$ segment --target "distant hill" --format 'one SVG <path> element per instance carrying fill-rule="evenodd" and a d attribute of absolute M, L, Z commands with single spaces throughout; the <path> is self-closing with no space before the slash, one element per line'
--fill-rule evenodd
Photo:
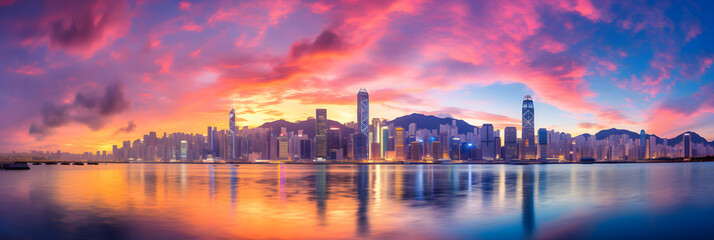
<path fill-rule="evenodd" d="M 668 140 L 668 145 L 673 146 L 682 142 L 683 140 L 683 135 L 686 133 L 690 133 L 691 135 L 692 142 L 697 143 L 708 143 L 713 146 L 714 146 L 714 141 L 710 142 L 707 142 L 706 139 L 694 132 L 689 131 L 684 133 L 683 133 L 674 138 Z"/>
<path fill-rule="evenodd" d="M 451 125 L 453 120 L 455 120 L 460 134 L 465 134 L 468 132 L 472 132 L 475 126 L 469 124 L 463 120 L 459 119 L 455 119 L 450 117 L 444 118 L 428 115 L 413 113 L 413 114 L 402 116 L 387 122 L 387 124 L 393 124 L 396 126 L 403 127 L 406 131 L 410 123 L 416 123 L 418 129 L 434 129 L 438 130 L 441 124 Z M 309 137 L 315 137 L 315 119 L 310 119 L 296 123 L 280 120 L 264 123 L 260 128 L 272 128 L 275 135 L 279 135 L 281 127 L 285 127 L 288 132 L 296 132 L 302 128 L 304 134 L 308 134 Z M 639 133 L 624 129 L 619 129 L 613 128 L 611 129 L 601 130 L 594 135 L 597 140 L 602 140 L 614 135 L 626 135 L 632 139 L 640 139 Z M 328 120 L 328 128 L 334 126 L 339 127 L 341 132 L 342 136 L 348 136 L 356 131 L 354 129 L 347 127 L 336 121 Z M 692 136 L 693 143 L 706 143 L 714 147 L 714 141 L 709 142 L 704 138 L 694 132 L 689 132 Z M 668 139 L 668 146 L 674 146 L 682 142 L 684 132 L 675 137 Z M 655 135 L 646 134 L 646 137 L 655 136 L 657 143 L 662 145 L 663 141 L 659 136 Z M 585 134 L 581 135 L 587 138 L 594 136 L 590 134 Z"/>
<path fill-rule="evenodd" d="M 612 128 L 610 129 L 602 130 L 595 134 L 597 140 L 602 140 L 607 138 L 613 135 L 624 135 L 622 134 L 628 135 L 629 138 L 634 139 L 640 139 L 640 134 L 636 132 L 628 131 L 630 130 Z M 714 141 L 709 142 L 704 138 L 694 132 L 689 132 L 692 137 L 692 142 L 697 143 L 706 143 L 710 145 L 714 146 Z M 674 146 L 682 142 L 684 132 L 676 137 L 668 139 L 667 145 Z M 646 137 L 655 136 L 656 140 L 658 144 L 663 144 L 663 139 L 656 135 L 646 134 Z"/>
<path fill-rule="evenodd" d="M 451 117 L 443 118 L 429 115 L 429 116 L 417 113 L 413 113 L 413 114 L 402 116 L 388 122 L 386 123 L 401 127 L 407 130 L 410 123 L 416 123 L 417 129 L 434 129 L 439 130 L 439 126 L 443 124 L 451 125 L 453 120 L 456 120 L 456 124 L 458 128 L 458 132 L 461 134 L 465 134 L 468 132 L 472 132 L 475 126 L 471 125 L 464 121 L 459 119 L 449 118 Z"/>
<path fill-rule="evenodd" d="M 298 130 L 303 130 L 303 133 L 308 135 L 312 139 L 316 134 L 316 119 L 310 119 L 296 123 L 287 121 L 283 119 L 271 122 L 267 122 L 260 126 L 262 128 L 272 128 L 273 132 L 276 136 L 280 134 L 282 127 L 285 127 L 287 132 L 296 132 L 296 134 Z M 342 136 L 348 136 L 356 131 L 351 128 L 345 126 L 339 122 L 328 119 L 327 124 L 328 129 L 334 126 L 339 127 L 341 132 Z"/>

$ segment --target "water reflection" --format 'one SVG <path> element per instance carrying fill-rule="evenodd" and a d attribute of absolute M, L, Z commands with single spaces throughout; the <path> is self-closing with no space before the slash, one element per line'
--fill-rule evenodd
<path fill-rule="evenodd" d="M 665 236 L 697 238 L 709 236 L 703 224 L 711 224 L 710 214 L 714 214 L 714 163 L 692 163 L 687 164 L 551 165 L 411 165 L 240 165 L 115 164 L 95 166 L 34 166 L 30 172 L 0 172 L 0 192 L 0 238 L 117 238 L 121 239 L 190 237 L 211 238 L 285 238 L 294 239 L 369 238 L 444 238 L 461 239 L 478 238 L 535 239 L 598 237 L 616 237 L 624 231 L 637 238 L 658 238 Z M 645 224 L 637 219 L 652 219 Z M 676 225 L 666 219 L 677 219 Z"/>

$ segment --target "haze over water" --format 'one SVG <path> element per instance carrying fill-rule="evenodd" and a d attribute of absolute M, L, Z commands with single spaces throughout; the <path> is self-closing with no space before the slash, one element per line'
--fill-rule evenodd
<path fill-rule="evenodd" d="M 412 239 L 535 238 L 657 238 L 670 239 L 705 238 L 714 233 L 710 226 L 714 213 L 714 163 L 662 163 L 664 164 L 559 165 L 239 165 L 167 164 L 113 164 L 94 166 L 33 166 L 31 171 L 0 171 L 0 238 L 63 239 L 67 238 L 162 239 L 181 237 L 208 239 L 325 239 L 348 238 Z"/>

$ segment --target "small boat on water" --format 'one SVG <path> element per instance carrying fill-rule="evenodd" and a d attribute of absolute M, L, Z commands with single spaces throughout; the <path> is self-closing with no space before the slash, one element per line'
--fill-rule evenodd
<path fill-rule="evenodd" d="M 32 165 L 40 165 L 43 163 L 37 162 L 33 162 Z"/>
<path fill-rule="evenodd" d="M 581 158 L 580 161 L 581 164 L 593 164 L 597 161 L 593 158 Z"/>
<path fill-rule="evenodd" d="M 4 163 L 0 165 L 0 169 L 9 170 L 29 170 L 30 168 L 26 162 L 17 162 L 13 163 Z"/>
<path fill-rule="evenodd" d="M 70 163 L 68 162 L 62 162 L 61 165 L 70 165 Z"/>
<path fill-rule="evenodd" d="M 99 165 L 99 163 L 95 162 L 88 162 L 87 165 Z"/>
<path fill-rule="evenodd" d="M 57 162 L 46 162 L 45 165 L 57 165 Z"/>
<path fill-rule="evenodd" d="M 76 162 L 72 163 L 72 165 L 84 165 L 84 163 L 80 162 Z"/>

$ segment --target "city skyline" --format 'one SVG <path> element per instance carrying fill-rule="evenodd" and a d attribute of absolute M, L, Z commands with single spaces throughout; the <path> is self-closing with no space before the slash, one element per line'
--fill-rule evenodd
<path fill-rule="evenodd" d="M 235 124 L 235 109 L 232 103 L 228 115 L 229 120 L 225 129 L 208 125 L 206 135 L 182 132 L 166 133 L 161 137 L 155 132 L 144 134 L 142 138 L 113 145 L 111 154 L 106 151 L 86 152 L 79 154 L 58 151 L 31 151 L 29 156 L 52 160 L 86 160 L 123 162 L 128 161 L 167 162 L 257 162 L 261 161 L 298 162 L 326 162 L 363 161 L 400 162 L 479 161 L 483 162 L 512 161 L 574 162 L 590 158 L 610 162 L 714 156 L 714 142 L 694 142 L 689 131 L 683 133 L 679 142 L 668 142 L 669 138 L 661 138 L 641 130 L 639 135 L 631 131 L 612 129 L 621 132 L 601 137 L 584 134 L 574 136 L 568 133 L 540 127 L 535 135 L 535 104 L 531 95 L 525 95 L 521 106 L 522 118 L 521 138 L 517 137 L 518 128 L 512 126 L 503 128 L 505 134 L 491 124 L 484 124 L 480 127 L 471 125 L 459 119 L 424 116 L 439 119 L 443 122 L 437 126 L 412 119 L 399 125 L 387 119 L 373 118 L 369 125 L 369 92 L 361 87 L 356 95 L 357 121 L 344 124 L 329 120 L 327 109 L 315 109 L 315 117 L 293 124 L 308 123 L 297 128 L 286 126 L 284 120 L 264 124 L 257 128 L 239 127 Z M 467 127 L 457 125 L 457 121 L 462 121 Z M 404 127 L 408 124 L 407 132 Z"/>
<path fill-rule="evenodd" d="M 540 141 L 541 131 L 554 131 L 558 129 L 539 128 L 538 134 L 535 133 L 534 122 L 535 115 L 533 97 L 527 94 L 523 99 L 522 110 L 521 112 L 523 117 L 521 127 L 515 126 L 506 126 L 501 129 L 496 128 L 490 123 L 486 123 L 482 126 L 489 126 L 491 132 L 495 131 L 496 135 L 488 137 L 477 141 L 493 142 L 493 138 L 501 139 L 497 143 L 505 148 L 512 147 L 508 144 L 515 144 L 517 139 L 519 145 L 523 139 L 529 139 L 534 144 L 530 148 L 526 147 L 526 141 L 523 142 L 524 152 L 517 151 L 520 155 L 513 153 L 517 157 L 507 157 L 508 153 L 504 151 L 502 159 L 533 159 L 536 155 L 540 155 L 536 149 Z M 337 121 L 342 126 L 353 126 L 353 130 L 357 133 L 365 134 L 366 138 L 367 155 L 372 157 L 372 143 L 378 143 L 377 147 L 382 148 L 386 147 L 380 141 L 381 136 L 375 134 L 382 134 L 381 130 L 388 131 L 387 126 L 381 127 L 381 123 L 392 120 L 393 119 L 379 118 L 372 118 L 371 125 L 368 120 L 369 118 L 369 94 L 366 88 L 360 88 L 357 94 L 356 108 L 358 115 L 356 121 L 342 122 Z M 314 141 L 316 147 L 315 151 L 316 157 L 325 157 L 329 158 L 330 154 L 328 146 L 328 130 L 334 126 L 327 123 L 328 120 L 336 121 L 327 117 L 328 109 L 322 108 L 318 108 L 315 115 L 302 120 L 297 120 L 292 122 L 298 123 L 313 119 L 321 119 L 316 121 L 317 127 L 316 126 L 317 135 L 308 137 Z M 261 126 L 271 122 L 266 122 L 257 127 L 249 126 L 240 126 L 236 125 L 236 116 L 234 104 L 232 102 L 228 114 L 229 121 L 225 128 L 218 126 L 208 126 L 208 132 L 205 136 L 204 140 L 209 146 L 213 146 L 215 132 L 225 130 L 228 138 L 230 149 L 230 159 L 238 160 L 232 156 L 236 156 L 236 133 L 241 130 L 261 128 Z M 201 136 L 200 133 L 192 132 L 169 132 L 157 130 L 153 130 L 145 133 L 140 133 L 145 139 L 137 138 L 136 142 L 142 139 L 142 143 L 150 135 L 152 139 L 156 139 L 158 133 L 163 132 L 164 136 L 168 134 L 183 134 Z M 84 151 L 85 154 L 89 153 L 91 155 L 96 150 L 98 157 L 102 151 L 105 159 L 107 151 L 116 150 L 116 148 L 122 141 L 127 142 L 125 139 L 118 142 L 108 149 L 90 149 L 90 151 Z M 403 135 L 404 138 L 414 134 L 417 129 L 423 129 L 412 123 L 409 127 L 409 135 Z M 76 154 L 80 154 L 83 152 L 69 152 L 58 149 L 46 149 L 39 152 L 51 152 L 60 151 L 64 153 Z M 640 141 L 645 141 L 646 131 L 642 128 Z M 646 145 L 640 145 L 641 149 L 640 153 L 645 154 Z M 585 133 L 573 136 L 594 135 L 594 133 Z M 455 120 L 463 120 L 447 116 L 446 118 L 452 118 Z M 478 130 L 479 126 L 471 124 Z M 634 132 L 632 129 L 621 129 Z M 320 128 L 324 133 L 320 136 Z M 24 152 L 22 151 L 10 150 L 13 152 Z M 687 130 L 683 133 L 696 131 Z M 523 131 L 524 126 L 529 131 Z M 502 135 L 499 130 L 505 130 Z M 29 149 L 32 151 L 38 151 L 38 149 Z M 325 150 L 318 150 L 322 146 Z M 380 148 L 380 152 L 387 151 Z M 438 115 L 427 115 L 431 116 L 440 117 Z M 663 136 L 656 136 L 662 138 L 668 138 Z M 214 148 L 210 148 L 212 153 Z M 285 120 L 280 118 L 278 121 Z M 272 132 L 276 129 L 270 129 Z M 491 153 L 493 156 L 497 153 Z M 326 142 L 321 144 L 320 141 Z M 128 142 L 132 142 L 130 138 Z M 325 140 L 319 140 L 321 138 Z"/>
<path fill-rule="evenodd" d="M 710 97 L 714 92 L 711 69 L 714 52 L 706 43 L 714 39 L 710 28 L 712 3 L 701 1 L 673 4 L 661 0 L 646 3 L 583 1 L 531 1 L 524 3 L 505 1 L 490 5 L 488 1 L 416 1 L 302 2 L 298 1 L 222 2 L 177 1 L 159 2 L 98 0 L 60 4 L 56 2 L 10 1 L 0 2 L 1 49 L 5 57 L 0 62 L 2 76 L 0 134 L 0 152 L 65 149 L 70 152 L 111 151 L 112 145 L 141 137 L 150 131 L 204 133 L 206 126 L 224 126 L 226 111 L 236 98 L 236 125 L 253 127 L 279 119 L 294 121 L 309 118 L 317 108 L 327 109 L 331 120 L 346 122 L 356 121 L 354 89 L 365 88 L 371 91 L 368 124 L 374 118 L 392 119 L 412 113 L 463 119 L 474 125 L 493 124 L 495 129 L 521 125 L 522 112 L 513 110 L 529 93 L 539 105 L 534 127 L 580 135 L 610 128 L 626 129 L 670 137 L 692 130 L 709 140 L 714 139 L 714 103 Z"/>

